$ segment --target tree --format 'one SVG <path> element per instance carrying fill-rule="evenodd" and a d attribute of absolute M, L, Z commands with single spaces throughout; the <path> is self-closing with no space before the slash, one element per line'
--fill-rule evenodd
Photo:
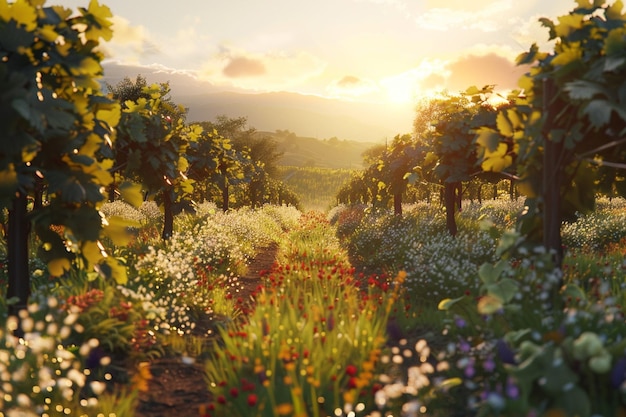
<path fill-rule="evenodd" d="M 560 234 L 562 220 L 593 209 L 596 190 L 603 189 L 623 194 L 626 190 L 617 170 L 625 168 L 626 142 L 626 21 L 621 0 L 616 1 L 611 5 L 598 1 L 591 3 L 580 0 L 577 7 L 567 15 L 559 17 L 556 23 L 544 18 L 540 21 L 549 31 L 551 40 L 555 41 L 554 49 L 551 53 L 540 52 L 536 45 L 532 45 L 529 51 L 518 57 L 518 64 L 533 64 L 531 71 L 519 81 L 526 96 L 513 96 L 514 106 L 498 114 L 497 128 L 482 130 L 481 146 L 496 150 L 504 140 L 514 144 L 522 192 L 528 196 L 528 206 L 537 210 L 539 217 L 531 210 L 519 226 L 532 240 L 539 240 L 546 248 L 554 253 L 555 264 L 560 267 L 563 257 Z M 496 152 L 484 159 L 495 171 L 507 169 L 514 162 L 508 153 Z"/>
<path fill-rule="evenodd" d="M 185 121 L 186 117 L 186 109 L 174 103 L 170 97 L 170 87 L 168 83 L 157 83 L 154 88 L 148 85 L 144 76 L 137 75 L 135 82 L 127 77 L 115 85 L 106 84 L 107 89 L 112 97 L 120 102 L 122 109 L 127 110 L 131 103 L 138 103 L 140 99 L 149 101 L 155 93 L 154 90 L 158 84 L 158 108 L 159 114 L 172 125 L 176 126 L 180 120 Z M 135 152 L 137 147 L 134 135 L 122 135 L 113 145 L 113 157 L 116 163 L 110 170 L 115 179 L 109 187 L 109 201 L 114 201 L 117 194 L 122 194 L 123 198 L 132 201 L 133 197 L 129 194 L 134 188 L 131 179 L 124 177 L 124 173 L 132 173 L 134 169 L 128 167 L 129 156 Z"/>
<path fill-rule="evenodd" d="M 276 187 L 271 184 L 276 181 L 278 163 L 282 155 L 278 150 L 278 144 L 272 138 L 265 136 L 259 136 L 255 128 L 248 128 L 246 117 L 231 118 L 224 115 L 219 115 L 214 122 L 201 122 L 205 128 L 214 130 L 224 137 L 230 139 L 232 146 L 240 157 L 239 161 L 244 173 L 244 181 L 237 182 L 247 184 L 247 191 L 243 197 L 244 201 L 240 201 L 240 204 L 248 204 L 253 207 L 267 202 L 271 202 L 269 190 Z"/>
<path fill-rule="evenodd" d="M 40 239 L 39 256 L 46 261 L 51 275 L 58 276 L 71 267 L 72 260 L 80 258 L 92 269 L 98 262 L 105 265 L 97 243 L 103 230 L 98 208 L 104 199 L 100 189 L 113 181 L 108 171 L 112 161 L 107 159 L 114 137 L 113 127 L 117 124 L 120 114 L 119 104 L 102 95 L 97 79 L 102 73 L 100 62 L 103 56 L 97 49 L 99 39 L 111 39 L 110 9 L 93 0 L 87 9 L 79 7 L 78 14 L 59 6 L 43 7 L 40 1 L 19 0 L 12 3 L 2 0 L 0 6 L 0 123 L 2 140 L 0 144 L 0 209 L 9 208 L 8 246 L 9 282 L 7 297 L 16 299 L 16 310 L 24 307 L 29 294 L 28 237 L 31 226 Z M 34 196 L 38 182 L 47 186 L 49 200 L 46 205 L 38 204 L 28 213 L 28 199 Z"/>
<path fill-rule="evenodd" d="M 164 210 L 164 224 L 162 232 L 162 239 L 169 239 L 173 231 L 173 205 L 180 196 L 193 190 L 192 182 L 185 174 L 189 165 L 186 154 L 190 142 L 196 141 L 202 132 L 202 127 L 198 125 L 187 126 L 184 122 L 184 117 L 173 118 L 164 111 L 171 111 L 168 106 L 164 106 L 163 98 L 170 90 L 163 90 L 162 85 L 154 84 L 148 87 L 144 87 L 143 91 L 149 98 L 141 97 L 134 102 L 130 100 L 125 102 L 118 132 L 118 154 L 123 150 L 126 158 L 123 164 L 118 164 L 124 177 L 137 181 L 147 192 L 160 197 Z M 136 192 L 130 196 L 130 203 L 139 203 Z M 183 115 L 185 108 L 179 107 L 177 111 Z"/>

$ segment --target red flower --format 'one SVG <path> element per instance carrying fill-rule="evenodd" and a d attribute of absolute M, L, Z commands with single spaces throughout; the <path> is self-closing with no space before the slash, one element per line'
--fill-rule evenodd
<path fill-rule="evenodd" d="M 247 400 L 247 402 L 250 407 L 254 407 L 257 403 L 258 399 L 256 394 L 249 394 Z"/>
<path fill-rule="evenodd" d="M 232 397 L 237 397 L 239 393 L 239 390 L 235 387 L 234 387 L 230 389 L 229 392 Z"/>
<path fill-rule="evenodd" d="M 347 365 L 346 368 L 346 374 L 352 377 L 356 376 L 356 375 L 358 371 L 355 365 Z"/>
<path fill-rule="evenodd" d="M 217 402 L 220 404 L 226 404 L 226 398 L 223 396 L 221 395 L 217 397 Z"/>

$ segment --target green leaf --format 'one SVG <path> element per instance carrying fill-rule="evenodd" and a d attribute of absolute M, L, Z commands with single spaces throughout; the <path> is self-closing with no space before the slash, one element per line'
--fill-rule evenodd
<path fill-rule="evenodd" d="M 589 102 L 585 108 L 584 107 L 583 113 L 587 115 L 591 123 L 594 127 L 599 128 L 606 126 L 609 122 L 611 117 L 612 109 L 611 104 L 605 100 L 597 99 Z"/>
<path fill-rule="evenodd" d="M 564 85 L 564 90 L 568 92 L 569 96 L 573 99 L 588 100 L 592 99 L 595 95 L 606 95 L 606 93 L 601 85 L 590 81 L 582 80 L 575 80 Z"/>
<path fill-rule="evenodd" d="M 591 412 L 592 408 L 588 393 L 576 384 L 572 389 L 562 392 L 556 399 L 554 403 L 554 409 L 558 410 L 557 413 L 563 415 L 572 416 L 587 417 L 591 416 Z M 550 410 L 547 410 L 546 416 L 550 414 Z"/>
<path fill-rule="evenodd" d="M 626 62 L 626 57 L 606 57 L 605 62 L 604 71 L 607 72 L 612 72 L 618 69 L 623 66 Z"/>
<path fill-rule="evenodd" d="M 31 110 L 29 104 L 25 101 L 27 100 L 20 99 L 16 99 L 11 102 L 11 105 L 13 109 L 17 111 L 20 116 L 27 120 L 30 120 L 31 114 Z"/>
<path fill-rule="evenodd" d="M 485 263 L 480 266 L 478 273 L 480 278 L 483 283 L 488 285 L 493 284 L 497 281 L 501 274 L 505 271 L 509 264 L 506 261 L 500 260 L 495 265 L 490 263 Z"/>
<path fill-rule="evenodd" d="M 509 231 L 505 231 L 500 240 L 498 245 L 496 249 L 496 255 L 499 257 L 505 252 L 513 248 L 515 244 L 519 241 L 520 237 L 519 233 L 515 231 Z"/>
<path fill-rule="evenodd" d="M 512 279 L 508 278 L 505 278 L 492 285 L 487 286 L 487 290 L 488 290 L 490 294 L 500 299 L 505 303 L 510 302 L 518 291 L 519 287 L 518 283 Z"/>

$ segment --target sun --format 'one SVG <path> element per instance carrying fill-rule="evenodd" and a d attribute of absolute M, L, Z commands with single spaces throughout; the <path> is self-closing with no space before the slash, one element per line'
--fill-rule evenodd
<path fill-rule="evenodd" d="M 407 104 L 412 103 L 416 100 L 418 88 L 418 86 L 415 79 L 408 74 L 402 74 L 395 76 L 386 78 L 380 81 L 383 93 L 387 101 L 392 104 Z"/>

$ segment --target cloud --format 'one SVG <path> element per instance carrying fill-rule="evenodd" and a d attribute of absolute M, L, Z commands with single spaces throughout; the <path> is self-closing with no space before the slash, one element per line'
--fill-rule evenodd
<path fill-rule="evenodd" d="M 496 90 L 509 90 L 518 88 L 517 82 L 522 75 L 528 71 L 528 67 L 522 66 L 516 66 L 513 61 L 493 52 L 485 55 L 466 55 L 450 63 L 447 67 L 450 72 L 450 74 L 446 81 L 446 86 L 449 91 L 454 92 L 466 90 L 470 86 L 474 85 L 480 88 L 486 85 L 496 85 Z"/>
<path fill-rule="evenodd" d="M 150 56 L 159 55 L 161 51 L 157 44 L 150 39 L 150 35 L 144 26 L 134 26 L 125 18 L 118 16 L 113 16 L 111 20 L 113 24 L 113 38 L 108 42 L 102 43 L 100 47 L 107 58 L 112 58 L 117 61 L 132 64 L 138 64 L 145 58 Z"/>
<path fill-rule="evenodd" d="M 317 57 L 307 52 L 301 51 L 294 52 L 272 51 L 264 53 L 254 53 L 227 45 L 222 45 L 217 53 L 205 60 L 197 74 L 199 78 L 209 81 L 214 84 L 260 91 L 281 91 L 296 86 L 320 75 L 326 67 L 326 63 Z"/>
<path fill-rule="evenodd" d="M 223 68 L 222 73 L 227 77 L 233 78 L 246 77 L 253 77 L 262 75 L 266 73 L 266 69 L 264 65 L 260 60 L 250 58 L 243 56 L 231 58 L 227 65 Z"/>
<path fill-rule="evenodd" d="M 374 80 L 364 79 L 351 75 L 347 75 L 330 83 L 326 90 L 331 97 L 337 97 L 352 98 L 361 97 L 379 91 L 379 88 Z"/>
<path fill-rule="evenodd" d="M 513 8 L 511 0 L 476 0 L 472 1 L 458 0 L 429 0 L 427 3 L 427 11 L 416 18 L 417 26 L 425 29 L 439 31 L 446 31 L 456 29 L 467 29 L 476 30 L 484 32 L 493 32 L 507 25 L 506 19 L 502 19 L 503 14 L 508 16 Z"/>

